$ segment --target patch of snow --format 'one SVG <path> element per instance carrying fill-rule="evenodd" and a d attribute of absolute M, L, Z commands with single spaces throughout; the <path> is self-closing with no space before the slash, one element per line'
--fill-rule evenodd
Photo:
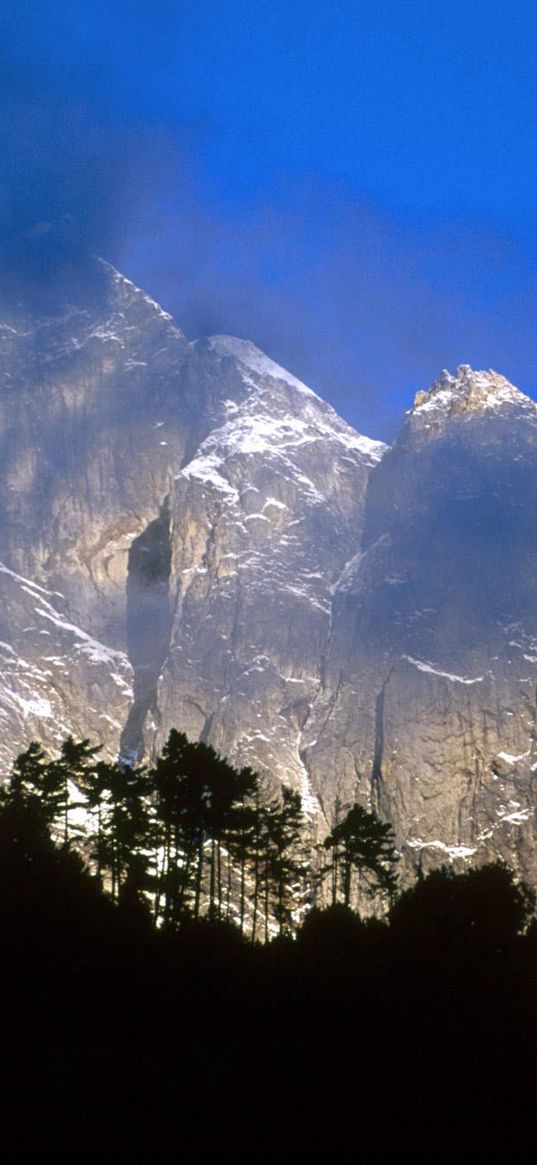
<path fill-rule="evenodd" d="M 477 847 L 464 845 L 449 845 L 437 839 L 426 841 L 421 838 L 410 839 L 407 843 L 410 848 L 420 850 L 430 848 L 438 849 L 445 853 L 452 858 L 460 858 L 465 859 L 474 855 L 477 851 Z"/>
<path fill-rule="evenodd" d="M 52 596 L 57 595 L 63 597 L 60 592 L 53 592 L 31 581 L 8 568 L 2 563 L 0 563 L 0 572 L 11 577 L 23 585 L 23 589 L 29 588 L 27 594 L 36 591 L 40 592 L 40 594 Z"/>
<path fill-rule="evenodd" d="M 297 432 L 302 431 L 302 439 L 291 443 L 298 444 L 317 439 L 330 437 L 344 444 L 347 449 L 356 451 L 373 463 L 381 459 L 388 447 L 385 443 L 363 436 L 344 423 L 334 410 L 306 385 L 278 364 L 249 341 L 229 336 L 212 336 L 207 340 L 213 351 L 222 356 L 232 356 L 250 372 L 262 378 L 269 377 L 283 382 L 297 391 L 313 405 L 319 405 L 318 409 L 308 409 L 307 424 L 290 415 L 284 419 L 292 427 L 295 423 Z M 245 376 L 245 382 L 258 392 L 259 384 Z M 276 435 L 273 428 L 275 419 L 270 417 L 269 424 L 273 440 Z M 306 438 L 304 430 L 310 428 L 310 437 Z M 258 451 L 258 447 L 243 451 Z M 262 448 L 268 447 L 264 441 Z"/>
<path fill-rule="evenodd" d="M 315 397 L 315 393 L 297 378 L 287 371 L 250 341 L 227 335 L 210 336 L 208 341 L 213 351 L 222 356 L 232 356 L 251 370 L 263 376 L 269 376 L 286 382 L 308 396 Z"/>
<path fill-rule="evenodd" d="M 418 669 L 423 672 L 435 675 L 452 682 L 470 685 L 482 682 L 486 676 L 483 675 L 471 678 L 444 671 L 436 668 L 432 665 L 423 661 L 418 660 L 408 654 L 401 657 L 406 660 Z"/>
<path fill-rule="evenodd" d="M 528 808 L 519 809 L 519 802 L 510 801 L 508 806 L 503 806 L 498 810 L 497 815 L 499 821 L 517 825 L 523 824 L 531 817 L 531 810 Z"/>
<path fill-rule="evenodd" d="M 288 509 L 287 505 L 273 497 L 269 496 L 266 500 L 263 506 L 263 510 L 267 508 L 272 507 L 284 510 Z"/>
<path fill-rule="evenodd" d="M 162 309 L 160 305 L 148 295 L 140 290 L 136 285 L 122 274 L 108 262 L 99 258 L 98 262 L 110 273 L 113 282 L 118 286 L 131 290 L 163 319 L 174 324 L 179 334 L 181 334 L 171 315 Z"/>
<path fill-rule="evenodd" d="M 321 814 L 321 807 L 318 799 L 312 788 L 308 771 L 304 762 L 301 757 L 298 743 L 297 741 L 296 754 L 299 769 L 301 776 L 301 784 L 300 791 L 302 811 L 306 817 L 313 817 Z"/>
<path fill-rule="evenodd" d="M 459 365 L 454 375 L 444 369 L 438 378 L 428 390 L 417 394 L 411 414 L 418 416 L 458 411 L 467 404 L 482 411 L 496 411 L 507 405 L 524 405 L 537 412 L 537 407 L 534 402 L 509 382 L 505 377 L 491 369 L 475 371 L 468 365 Z"/>
<path fill-rule="evenodd" d="M 30 716 L 34 716 L 43 719 L 49 719 L 53 717 L 54 712 L 49 700 L 36 696 L 26 699 L 15 691 L 3 688 L 1 694 L 2 698 L 14 703 L 20 710 L 25 720 Z"/>
<path fill-rule="evenodd" d="M 238 501 L 239 495 L 237 489 L 230 484 L 220 471 L 222 464 L 222 457 L 215 451 L 208 448 L 204 451 L 204 445 L 208 446 L 206 441 L 200 447 L 198 455 L 174 478 L 175 482 L 183 478 L 199 480 L 213 486 L 221 492 L 228 495 L 231 500 Z"/>

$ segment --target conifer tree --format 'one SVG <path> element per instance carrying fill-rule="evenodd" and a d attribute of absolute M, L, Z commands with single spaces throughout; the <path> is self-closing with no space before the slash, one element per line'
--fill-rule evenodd
<path fill-rule="evenodd" d="M 22 805 L 32 802 L 35 808 L 39 809 L 49 828 L 58 812 L 58 803 L 55 797 L 51 796 L 47 781 L 47 763 L 44 751 L 38 742 L 32 741 L 24 752 L 18 755 L 13 764 L 12 770 L 8 783 L 0 792 L 0 798 L 3 804 L 18 802 Z"/>
<path fill-rule="evenodd" d="M 102 878 L 105 869 L 110 873 L 112 899 L 117 901 L 128 878 L 132 894 L 140 894 L 153 887 L 147 874 L 150 862 L 151 828 L 148 792 L 147 772 L 144 768 L 100 761 L 94 768 L 87 789 L 88 805 L 97 811 L 97 832 L 93 840 L 92 856 L 96 862 L 98 876 Z"/>
<path fill-rule="evenodd" d="M 278 921 L 280 934 L 290 925 L 293 903 L 300 891 L 301 883 L 305 873 L 303 833 L 303 818 L 300 794 L 284 786 L 279 804 L 270 808 L 267 825 L 268 833 L 268 856 L 269 878 L 272 884 L 274 913 Z"/>
<path fill-rule="evenodd" d="M 340 889 L 344 905 L 350 906 L 353 887 L 353 874 L 356 875 L 357 888 L 373 898 L 378 892 L 392 900 L 397 887 L 395 868 L 398 858 L 394 843 L 393 833 L 390 826 L 381 822 L 375 813 L 367 811 L 356 802 L 324 841 L 324 848 L 332 850 L 333 858 L 326 870 L 332 874 L 333 903 L 337 902 Z"/>
<path fill-rule="evenodd" d="M 192 913 L 196 919 L 200 916 L 202 886 L 205 862 L 205 845 L 208 829 L 207 790 L 206 785 L 203 747 L 190 742 L 184 734 L 172 729 L 160 756 L 150 774 L 155 791 L 155 813 L 161 829 L 162 863 L 159 888 L 155 907 L 157 916 L 162 912 L 164 924 L 176 926 L 180 919 Z"/>
<path fill-rule="evenodd" d="M 232 883 L 234 867 L 238 867 L 239 889 L 239 930 L 244 933 L 247 874 L 251 863 L 256 824 L 256 800 L 258 796 L 258 776 L 247 766 L 238 772 L 239 799 L 228 822 L 226 833 L 226 844 L 228 852 L 228 874 L 226 916 L 230 918 Z"/>
<path fill-rule="evenodd" d="M 77 741 L 70 735 L 62 743 L 60 757 L 49 762 L 46 767 L 46 779 L 47 796 L 56 806 L 56 818 L 53 825 L 62 830 L 64 844 L 68 844 L 70 837 L 70 811 L 79 808 L 86 808 L 85 800 L 77 801 L 72 799 L 72 788 L 82 791 L 91 779 L 94 758 L 103 746 L 92 746 L 87 738 Z"/>
<path fill-rule="evenodd" d="M 265 942 L 269 939 L 271 915 L 275 915 L 278 921 L 281 935 L 289 924 L 292 912 L 292 905 L 305 872 L 303 837 L 303 821 L 300 795 L 284 786 L 280 796 L 263 802 L 259 796 L 256 803 L 252 837 L 251 861 L 254 881 L 252 932 L 252 942 L 256 941 L 259 912 L 261 907 Z"/>

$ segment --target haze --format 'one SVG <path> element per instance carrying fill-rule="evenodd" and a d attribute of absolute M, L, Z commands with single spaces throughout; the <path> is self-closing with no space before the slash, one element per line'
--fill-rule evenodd
<path fill-rule="evenodd" d="M 537 23 L 530 3 L 385 3 L 381 5 L 273 0 L 188 3 L 41 3 L 32 10 L 7 2 L 0 17 L 3 176 L 0 185 L 3 274 L 14 267 L 24 283 L 44 279 L 65 260 L 67 223 L 69 260 L 91 250 L 107 257 L 172 311 L 188 334 L 229 333 L 249 337 L 316 389 L 362 432 L 389 439 L 415 390 L 428 386 L 442 366 L 496 367 L 528 393 L 535 395 L 537 351 L 534 322 L 537 299 L 536 252 Z M 27 240 L 48 236 L 48 246 L 34 248 Z"/>

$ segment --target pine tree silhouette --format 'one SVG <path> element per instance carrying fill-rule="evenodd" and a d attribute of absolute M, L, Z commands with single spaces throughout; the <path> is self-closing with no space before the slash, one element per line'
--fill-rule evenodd
<path fill-rule="evenodd" d="M 357 875 L 357 888 L 372 897 L 379 893 L 393 900 L 397 887 L 395 868 L 398 858 L 394 843 L 393 831 L 389 825 L 383 824 L 373 812 L 369 812 L 356 802 L 323 842 L 323 847 L 333 852 L 332 862 L 324 870 L 332 874 L 332 902 L 336 904 L 341 889 L 344 906 L 350 906 L 353 888 L 353 873 Z"/>

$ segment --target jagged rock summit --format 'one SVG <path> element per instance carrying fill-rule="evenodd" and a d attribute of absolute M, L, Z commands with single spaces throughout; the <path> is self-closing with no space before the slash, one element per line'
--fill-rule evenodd
<path fill-rule="evenodd" d="M 231 759 L 298 788 L 314 829 L 332 826 L 335 802 L 359 800 L 392 822 L 409 871 L 446 860 L 479 861 L 500 855 L 537 885 L 534 806 L 537 763 L 537 406 L 500 376 L 462 366 L 417 396 L 392 449 L 358 434 L 314 393 L 248 341 L 222 335 L 189 342 L 169 314 L 107 264 L 100 265 L 100 295 L 47 315 L 19 305 L 5 312 L 0 327 L 0 590 L 0 709 L 3 765 L 33 737 L 53 748 L 67 732 L 102 740 L 109 755 L 137 756 L 158 749 L 173 725 L 212 744 Z"/>
<path fill-rule="evenodd" d="M 468 365 L 460 365 L 453 374 L 444 369 L 436 380 L 428 390 L 416 393 L 412 412 L 421 416 L 425 413 L 442 413 L 452 416 L 466 412 L 475 412 L 496 411 L 510 405 L 529 407 L 535 411 L 536 407 L 534 402 L 508 381 L 505 377 L 491 369 L 475 371 Z"/>

